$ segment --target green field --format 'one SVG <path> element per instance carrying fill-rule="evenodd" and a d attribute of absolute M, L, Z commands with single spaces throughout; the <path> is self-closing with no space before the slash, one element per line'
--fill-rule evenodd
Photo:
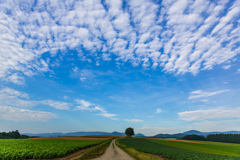
<path fill-rule="evenodd" d="M 11 159 L 49 159 L 51 158 L 62 157 L 66 155 L 75 151 L 95 145 L 99 144 L 107 140 L 77 140 L 55 139 L 0 139 L 0 159 L 8 160 Z"/>
<path fill-rule="evenodd" d="M 206 153 L 222 155 L 235 156 L 240 157 L 240 144 L 226 143 L 215 142 L 201 141 L 193 141 L 193 143 L 177 141 L 158 140 L 152 139 L 147 139 L 149 140 L 160 144 L 169 146 L 177 148 L 185 149 L 195 151 Z"/>
<path fill-rule="evenodd" d="M 240 157 L 223 155 L 211 154 L 189 150 L 191 148 L 193 148 L 190 145 L 188 149 L 186 149 L 182 149 L 171 146 L 165 144 L 165 145 L 158 143 L 155 142 L 151 140 L 135 138 L 124 138 L 126 139 L 121 139 L 118 141 L 122 144 L 135 149 L 141 152 L 149 153 L 157 155 L 161 155 L 166 158 L 170 158 L 176 160 L 240 160 Z M 168 141 L 163 142 L 166 143 L 170 141 Z M 221 152 L 218 150 L 217 148 L 218 152 Z"/>

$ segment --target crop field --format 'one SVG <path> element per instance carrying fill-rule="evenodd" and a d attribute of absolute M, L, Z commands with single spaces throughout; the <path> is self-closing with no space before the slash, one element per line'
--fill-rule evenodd
<path fill-rule="evenodd" d="M 184 141 L 174 140 L 176 141 L 169 140 L 171 141 L 166 140 L 148 139 L 149 140 L 153 142 L 177 148 L 185 149 L 194 151 L 201 152 L 205 153 L 222 155 L 235 156 L 240 157 L 240 144 L 228 143 L 213 142 L 205 141 Z"/>
<path fill-rule="evenodd" d="M 78 150 L 102 143 L 103 142 L 107 140 L 78 140 L 56 139 L 0 139 L 0 159 L 8 160 L 13 159 L 47 159 L 61 157 Z"/>
<path fill-rule="evenodd" d="M 145 139 L 135 138 L 130 138 L 128 139 L 121 139 L 118 141 L 122 144 L 135 149 L 139 151 L 156 155 L 162 155 L 163 157 L 172 159 L 177 160 L 238 160 L 240 159 L 240 155 L 239 157 L 235 156 L 220 155 L 214 154 L 210 154 L 201 152 L 193 151 L 193 150 L 177 148 L 172 146 L 164 145 L 151 140 L 151 141 Z M 190 144 L 194 144 L 196 143 L 192 143 Z M 167 141 L 166 141 L 164 142 L 169 142 Z"/>
<path fill-rule="evenodd" d="M 76 140 L 107 140 L 113 138 L 113 136 L 70 136 L 66 137 L 48 137 L 34 138 L 30 138 L 33 139 L 61 139 Z"/>

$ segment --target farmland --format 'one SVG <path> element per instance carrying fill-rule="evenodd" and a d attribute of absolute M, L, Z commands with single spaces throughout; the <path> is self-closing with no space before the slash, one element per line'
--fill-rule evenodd
<path fill-rule="evenodd" d="M 99 144 L 107 140 L 78 140 L 60 139 L 54 138 L 56 139 L 1 139 L 0 142 L 0 159 L 8 160 L 9 159 L 47 159 L 59 157 L 62 157 L 66 155 L 75 151 Z"/>
<path fill-rule="evenodd" d="M 139 151 L 156 155 L 161 155 L 166 158 L 170 158 L 176 160 L 190 160 L 194 159 L 207 160 L 238 160 L 240 159 L 240 155 L 237 157 L 238 156 L 219 155 L 215 154 L 211 154 L 189 150 L 191 147 L 183 149 L 174 147 L 173 146 L 166 145 L 169 141 L 165 141 L 164 143 L 167 143 L 164 145 L 165 144 L 155 143 L 159 141 L 160 140 L 152 140 L 150 141 L 146 139 L 131 138 L 127 139 L 121 139 L 118 141 L 122 144 L 135 149 Z M 240 148 L 239 146 L 235 148 Z M 195 143 L 190 143 L 193 144 L 197 144 Z"/>
<path fill-rule="evenodd" d="M 240 144 L 226 143 L 215 142 L 203 141 L 188 141 L 190 142 L 178 141 L 179 140 L 173 141 L 161 140 L 153 139 L 149 139 L 150 141 L 164 145 L 165 145 L 182 149 L 185 149 L 200 152 L 212 154 L 225 155 L 232 156 L 236 156 L 240 157 Z"/>

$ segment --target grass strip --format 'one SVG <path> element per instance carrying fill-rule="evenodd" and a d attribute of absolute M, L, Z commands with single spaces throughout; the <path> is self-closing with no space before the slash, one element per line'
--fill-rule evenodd
<path fill-rule="evenodd" d="M 160 158 L 158 158 L 151 156 L 148 154 L 138 151 L 133 148 L 127 147 L 127 146 L 120 143 L 119 144 L 119 140 L 120 139 L 116 140 L 116 145 L 127 153 L 135 159 L 138 160 L 163 160 Z"/>
<path fill-rule="evenodd" d="M 85 153 L 80 157 L 75 159 L 76 160 L 84 160 L 93 159 L 98 157 L 102 155 L 102 153 L 103 155 L 106 149 L 107 149 L 110 144 L 112 140 L 113 139 L 110 139 L 103 143 L 94 147 L 87 152 Z"/>

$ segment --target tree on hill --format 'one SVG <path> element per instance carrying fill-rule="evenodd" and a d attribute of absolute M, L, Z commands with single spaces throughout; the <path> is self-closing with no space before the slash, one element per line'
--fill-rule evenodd
<path fill-rule="evenodd" d="M 134 131 L 133 128 L 130 127 L 125 130 L 125 134 L 129 137 L 130 137 L 134 135 Z"/>
<path fill-rule="evenodd" d="M 206 140 L 204 136 L 192 134 L 193 135 L 187 135 L 182 138 L 182 139 L 187 140 L 196 140 L 205 141 Z"/>
<path fill-rule="evenodd" d="M 11 131 L 7 133 L 8 132 L 0 132 L 0 139 L 16 139 L 25 138 L 29 138 L 29 136 L 25 135 L 21 135 L 18 130 L 14 131 Z"/>

